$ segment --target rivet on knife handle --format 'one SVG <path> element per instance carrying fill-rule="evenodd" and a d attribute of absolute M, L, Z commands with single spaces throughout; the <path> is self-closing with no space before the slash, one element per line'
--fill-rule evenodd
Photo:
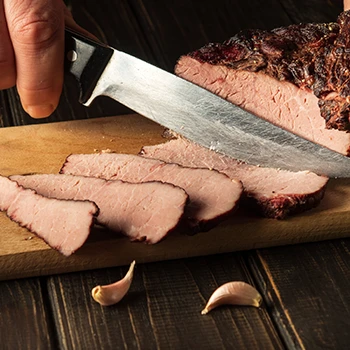
<path fill-rule="evenodd" d="M 84 104 L 89 98 L 99 78 L 113 53 L 113 49 L 101 43 L 99 43 L 69 29 L 65 29 L 65 72 L 70 73 L 75 77 L 78 82 L 80 90 L 80 96 L 79 101 Z"/>

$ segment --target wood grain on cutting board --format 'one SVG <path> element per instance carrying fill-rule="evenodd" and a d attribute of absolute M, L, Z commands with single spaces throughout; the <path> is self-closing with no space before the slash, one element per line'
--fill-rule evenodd
<path fill-rule="evenodd" d="M 303 214 L 280 221 L 252 216 L 240 211 L 210 231 L 191 236 L 178 232 L 170 235 L 163 241 L 155 245 L 148 245 L 141 243 L 131 243 L 123 236 L 98 228 L 94 229 L 85 245 L 74 254 L 68 258 L 53 250 L 37 237 L 10 220 L 4 213 L 0 213 L 0 280 L 83 270 L 128 264 L 135 259 L 138 263 L 220 253 L 241 250 L 331 239 L 350 236 L 350 179 L 330 180 L 325 197 L 320 206 Z M 161 127 L 138 115 L 122 116 L 7 128 L 0 129 L 0 152 L 1 156 L 0 175 L 35 173 L 57 173 L 68 155 L 72 153 L 90 153 L 108 149 L 121 153 L 132 153 L 137 154 L 142 146 L 164 142 Z"/>

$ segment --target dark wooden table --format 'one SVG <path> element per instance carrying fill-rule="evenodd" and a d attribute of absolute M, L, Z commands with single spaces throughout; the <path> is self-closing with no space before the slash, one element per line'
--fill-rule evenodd
<path fill-rule="evenodd" d="M 116 268 L 0 282 L 0 349 L 285 349 L 350 349 L 350 239 L 337 240 L 187 259 L 137 265 L 134 281 L 127 297 L 119 305 L 104 308 L 95 303 L 89 295 L 93 286 L 112 282 L 122 277 L 128 267 Z M 72 0 L 72 11 L 78 23 L 109 44 L 170 71 L 180 55 L 212 41 L 222 41 L 244 28 L 272 28 L 299 22 L 323 22 L 335 20 L 342 8 L 341 0 L 219 0 L 213 1 L 175 0 L 109 0 L 104 1 Z M 130 113 L 124 106 L 102 97 L 88 109 L 78 104 L 76 85 L 67 78 L 59 109 L 47 120 L 33 120 L 22 111 L 15 88 L 0 93 L 0 122 L 2 127 Z M 264 297 L 262 308 L 234 307 L 222 307 L 205 316 L 199 314 L 205 302 L 217 286 L 230 280 L 244 280 L 256 286 Z"/>

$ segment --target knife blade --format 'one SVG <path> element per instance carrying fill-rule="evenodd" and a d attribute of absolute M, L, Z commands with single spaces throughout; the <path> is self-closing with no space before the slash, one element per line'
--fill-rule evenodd
<path fill-rule="evenodd" d="M 88 107 L 97 96 L 107 96 L 119 102 L 140 114 L 190 140 L 212 150 L 245 162 L 249 164 L 295 171 L 307 170 L 330 177 L 350 177 L 350 159 L 338 153 L 293 134 L 258 117 L 200 87 L 135 57 L 66 29 L 65 44 L 65 69 L 75 77 L 78 82 L 80 90 L 80 102 Z"/>

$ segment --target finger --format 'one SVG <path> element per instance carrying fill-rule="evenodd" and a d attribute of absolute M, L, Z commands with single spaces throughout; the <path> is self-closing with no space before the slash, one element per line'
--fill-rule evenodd
<path fill-rule="evenodd" d="M 346 11 L 350 9 L 350 0 L 344 0 L 344 11 Z"/>
<path fill-rule="evenodd" d="M 60 0 L 4 0 L 5 8 L 5 13 L 16 59 L 17 79 L 16 83 L 23 107 L 32 117 L 37 118 L 47 117 L 54 111 L 58 104 L 62 89 L 63 83 L 63 63 L 64 41 L 64 3 Z"/>
<path fill-rule="evenodd" d="M 0 0 L 0 36 L 1 40 L 0 41 L 0 90 L 7 89 L 14 86 L 16 82 L 16 76 L 14 55 L 13 50 L 8 31 L 5 17 L 3 1 Z"/>

